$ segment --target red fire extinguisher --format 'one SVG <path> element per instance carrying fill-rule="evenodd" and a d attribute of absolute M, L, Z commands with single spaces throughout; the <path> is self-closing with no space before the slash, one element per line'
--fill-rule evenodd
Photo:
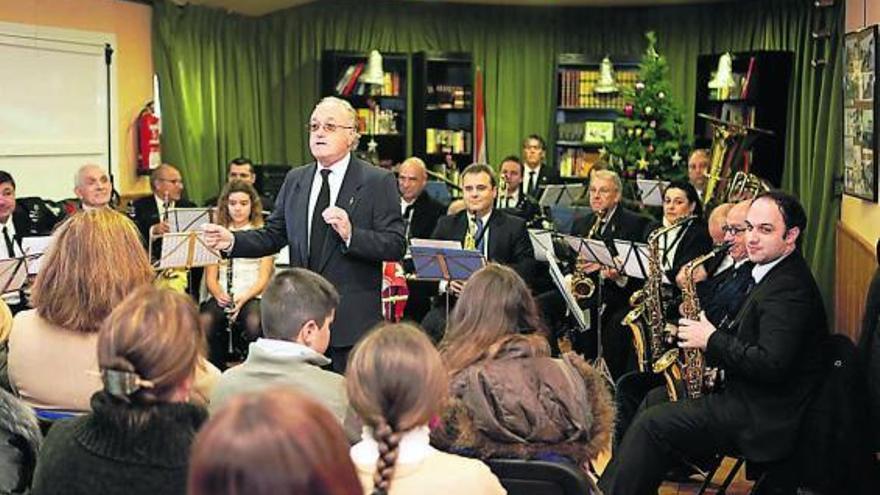
<path fill-rule="evenodd" d="M 138 147 L 137 162 L 137 170 L 138 174 L 148 174 L 161 164 L 160 125 L 159 117 L 154 112 L 154 105 L 151 100 L 140 113 L 137 119 L 137 143 Z"/>

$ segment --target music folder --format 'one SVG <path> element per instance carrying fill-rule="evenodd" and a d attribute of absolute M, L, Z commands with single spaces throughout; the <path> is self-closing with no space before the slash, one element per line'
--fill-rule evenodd
<path fill-rule="evenodd" d="M 213 221 L 213 207 L 205 207 L 197 208 L 172 208 L 168 210 L 168 221 L 170 232 L 174 233 L 179 232 L 187 232 L 200 229 L 204 225 Z"/>
<path fill-rule="evenodd" d="M 567 184 L 550 184 L 543 186 L 543 192 L 539 200 L 539 205 L 543 208 L 548 208 L 554 206 L 570 206 L 584 195 L 585 189 L 585 185 L 581 183 L 571 183 Z"/>
<path fill-rule="evenodd" d="M 470 275 L 486 265 L 486 260 L 480 251 L 462 249 L 459 243 L 455 241 L 442 241 L 419 239 L 411 239 L 411 246 L 412 257 L 417 279 L 428 280 L 444 280 L 448 281 L 469 279 Z"/>
<path fill-rule="evenodd" d="M 585 331 L 590 328 L 590 316 L 589 312 L 582 310 L 579 305 L 557 263 L 554 257 L 550 257 L 548 260 L 549 273 L 554 284 L 562 295 L 567 307 L 569 311 L 574 317 L 581 331 Z"/>
<path fill-rule="evenodd" d="M 179 232 L 162 235 L 162 252 L 155 268 L 162 269 L 185 269 L 195 267 L 202 267 L 219 263 L 221 259 L 220 253 L 207 245 L 204 232 Z"/>
<path fill-rule="evenodd" d="M 663 193 L 670 183 L 667 181 L 644 179 L 636 179 L 637 188 L 638 188 L 640 196 L 640 201 L 647 206 L 663 206 Z"/>

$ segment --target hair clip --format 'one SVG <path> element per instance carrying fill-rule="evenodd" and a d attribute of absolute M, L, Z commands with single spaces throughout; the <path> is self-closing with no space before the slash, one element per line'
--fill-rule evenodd
<path fill-rule="evenodd" d="M 146 388 L 154 388 L 153 382 L 147 380 L 143 380 L 137 373 L 133 372 L 110 369 L 102 369 L 101 376 L 105 391 L 109 394 L 127 401 L 129 396 L 141 389 Z"/>

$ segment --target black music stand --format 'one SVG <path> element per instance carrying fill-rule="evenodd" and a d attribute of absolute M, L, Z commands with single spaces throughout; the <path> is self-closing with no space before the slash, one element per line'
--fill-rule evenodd
<path fill-rule="evenodd" d="M 478 251 L 450 247 L 428 246 L 420 246 L 412 245 L 411 252 L 417 280 L 444 281 L 448 283 L 453 281 L 466 280 L 475 272 L 486 265 L 486 261 L 482 253 Z M 445 295 L 446 301 L 446 315 L 448 319 L 449 307 L 449 291 L 447 290 Z"/>

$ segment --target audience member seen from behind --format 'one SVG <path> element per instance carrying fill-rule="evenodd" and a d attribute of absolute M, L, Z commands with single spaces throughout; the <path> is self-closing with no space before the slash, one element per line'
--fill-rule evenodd
<path fill-rule="evenodd" d="M 56 229 L 52 246 L 42 259 L 40 272 L 36 277 L 31 299 L 35 309 L 24 311 L 16 315 L 9 341 L 9 376 L 12 387 L 27 404 L 38 408 L 88 411 L 91 394 L 101 388 L 96 352 L 99 328 L 106 317 L 134 288 L 150 283 L 153 273 L 134 225 L 123 215 L 108 209 L 78 212 Z"/>
<path fill-rule="evenodd" d="M 93 412 L 75 419 L 58 422 L 52 426 L 41 451 L 34 479 L 33 494 L 119 494 L 132 495 L 185 494 L 189 449 L 195 433 L 208 414 L 201 407 L 188 403 L 198 363 L 203 353 L 204 334 L 200 327 L 197 309 L 188 297 L 171 291 L 142 286 L 119 304 L 106 320 L 100 331 L 97 351 L 103 389 L 92 396 L 91 404 Z"/>
<path fill-rule="evenodd" d="M 324 356 L 330 342 L 330 329 L 339 301 L 338 293 L 331 283 L 318 274 L 302 268 L 295 268 L 278 273 L 271 281 L 265 292 L 262 309 L 264 336 L 250 344 L 248 356 L 243 363 L 225 371 L 212 395 L 210 409 L 212 413 L 219 409 L 232 397 L 274 386 L 285 386 L 304 393 L 316 399 L 326 407 L 342 422 L 347 418 L 348 407 L 343 376 L 322 368 L 330 365 L 330 360 Z M 351 439 L 357 438 L 359 428 L 349 428 Z"/>
<path fill-rule="evenodd" d="M 234 349 L 246 354 L 247 344 L 254 341 L 261 335 L 260 300 L 274 269 L 274 255 L 260 258 L 232 258 L 232 283 L 230 289 L 228 281 L 228 262 L 217 265 L 210 265 L 205 268 L 206 286 L 211 296 L 202 306 L 201 310 L 205 321 L 208 336 L 210 361 L 221 369 L 225 368 L 226 362 L 237 357 L 228 355 L 229 339 L 227 332 L 227 318 L 234 318 L 236 325 L 232 337 Z M 228 183 L 224 188 L 218 201 L 216 222 L 234 232 L 258 228 L 263 225 L 261 201 L 254 188 L 248 183 L 236 180 Z"/>
<path fill-rule="evenodd" d="M 358 344 L 349 361 L 346 376 L 349 400 L 365 425 L 361 442 L 351 447 L 351 454 L 366 494 L 378 495 L 413 494 L 423 495 L 456 493 L 481 494 L 501 494 L 506 493 L 493 473 L 482 462 L 437 451 L 429 443 L 429 421 L 440 411 L 447 387 L 447 375 L 439 354 L 423 331 L 408 324 L 391 324 L 377 327 Z"/>
<path fill-rule="evenodd" d="M 441 448 L 486 459 L 495 457 L 534 458 L 549 460 L 570 460 L 583 467 L 609 444 L 614 413 L 609 392 L 601 376 L 577 354 L 567 353 L 560 359 L 552 359 L 535 303 L 525 282 L 511 268 L 490 263 L 471 277 L 451 315 L 440 350 L 450 375 L 450 402 L 443 415 L 443 427 L 432 432 L 433 443 Z"/>
<path fill-rule="evenodd" d="M 197 436 L 192 449 L 188 486 L 188 495 L 270 495 L 287 494 L 310 495 L 355 495 L 362 491 L 347 451 L 348 444 L 341 428 L 330 412 L 310 398 L 287 388 L 278 388 L 234 398 L 210 419 Z"/>
<path fill-rule="evenodd" d="M 32 409 L 4 389 L 0 388 L 0 494 L 13 494 L 26 493 L 30 487 L 38 453 L 42 439 L 42 435 L 35 415 Z"/>

